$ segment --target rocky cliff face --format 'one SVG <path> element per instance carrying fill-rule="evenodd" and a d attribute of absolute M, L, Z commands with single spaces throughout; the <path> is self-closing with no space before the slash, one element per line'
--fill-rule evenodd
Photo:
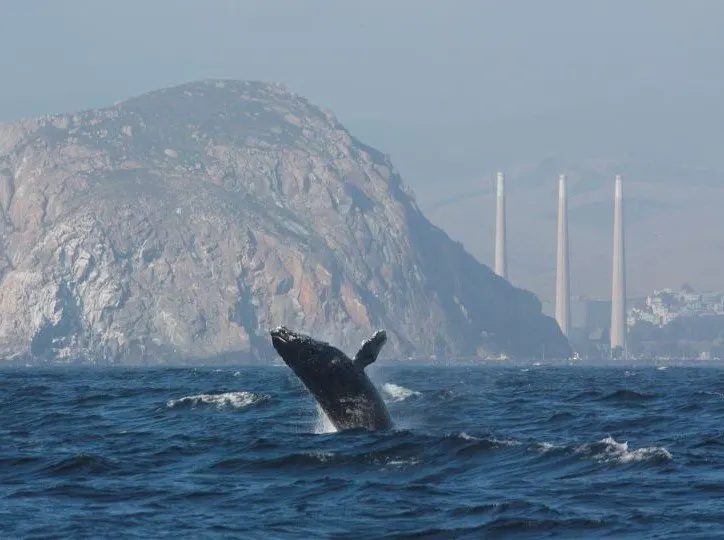
<path fill-rule="evenodd" d="M 279 86 L 237 81 L 205 81 L 154 92 L 102 109 L 0 125 L 0 358 L 29 354 L 45 359 L 100 358 L 116 362 L 167 361 L 225 356 L 233 360 L 270 353 L 268 329 L 282 323 L 338 344 L 352 353 L 374 328 L 385 327 L 391 337 L 386 354 L 468 355 L 501 352 L 521 356 L 569 356 L 570 349 L 554 321 L 542 315 L 538 299 L 495 276 L 422 216 L 411 194 L 384 155 L 354 139 L 331 115 Z"/>

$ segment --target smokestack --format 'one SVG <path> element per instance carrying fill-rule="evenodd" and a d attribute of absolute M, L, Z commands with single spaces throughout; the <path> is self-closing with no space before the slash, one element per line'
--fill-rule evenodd
<path fill-rule="evenodd" d="M 624 236 L 622 179 L 620 175 L 615 175 L 615 182 L 614 228 L 613 235 L 613 263 L 611 317 L 611 348 L 620 347 L 625 350 L 625 305 L 626 295 L 625 272 L 625 253 Z"/>
<path fill-rule="evenodd" d="M 502 172 L 497 172 L 497 199 L 496 222 L 495 259 L 495 273 L 507 280 L 507 264 L 506 241 L 506 225 L 505 206 L 504 175 Z"/>
<path fill-rule="evenodd" d="M 564 336 L 568 337 L 569 330 L 570 300 L 569 286 L 570 282 L 569 269 L 568 219 L 567 214 L 567 206 L 566 175 L 559 175 L 558 217 L 557 248 L 556 297 L 555 317 Z"/>

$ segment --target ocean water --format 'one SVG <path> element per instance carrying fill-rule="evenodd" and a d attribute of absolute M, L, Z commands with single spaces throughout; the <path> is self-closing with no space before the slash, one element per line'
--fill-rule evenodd
<path fill-rule="evenodd" d="M 5 538 L 699 538 L 724 538 L 724 369 L 708 368 L 497 366 L 374 366 L 371 373 L 386 399 L 397 428 L 383 432 L 333 432 L 305 390 L 286 366 L 160 369 L 126 368 L 90 369 L 2 368 L 0 381 L 0 537 Z"/>

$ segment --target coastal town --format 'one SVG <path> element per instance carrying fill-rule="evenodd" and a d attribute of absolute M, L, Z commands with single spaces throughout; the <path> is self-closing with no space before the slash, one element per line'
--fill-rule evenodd
<path fill-rule="evenodd" d="M 685 285 L 678 291 L 669 288 L 655 291 L 641 302 L 636 302 L 627 311 L 627 325 L 630 329 L 639 322 L 645 322 L 659 327 L 663 327 L 680 317 L 691 317 L 724 316 L 724 292 L 708 292 L 700 293 Z"/>
<path fill-rule="evenodd" d="M 619 355 L 630 360 L 696 360 L 717 362 L 724 358 L 724 292 L 718 291 L 698 292 L 688 285 L 684 285 L 678 290 L 670 288 L 655 290 L 644 298 L 627 298 L 626 321 L 626 349 L 618 351 Z M 574 321 L 570 337 L 572 346 L 585 361 L 605 361 L 613 358 L 610 347 L 611 317 L 611 301 L 607 299 L 580 299 L 574 302 L 578 316 Z"/>

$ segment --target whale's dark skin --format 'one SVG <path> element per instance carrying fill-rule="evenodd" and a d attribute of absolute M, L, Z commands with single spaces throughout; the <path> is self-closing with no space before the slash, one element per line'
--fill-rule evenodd
<path fill-rule="evenodd" d="M 379 392 L 364 371 L 365 367 L 375 361 L 387 338 L 384 330 L 377 331 L 369 340 L 365 341 L 353 360 L 332 345 L 292 331 L 284 327 L 277 327 L 270 332 L 274 348 L 283 360 L 295 373 L 314 397 L 335 427 L 339 430 L 359 428 L 370 430 L 386 429 L 392 427 L 392 422 L 387 408 Z"/>

